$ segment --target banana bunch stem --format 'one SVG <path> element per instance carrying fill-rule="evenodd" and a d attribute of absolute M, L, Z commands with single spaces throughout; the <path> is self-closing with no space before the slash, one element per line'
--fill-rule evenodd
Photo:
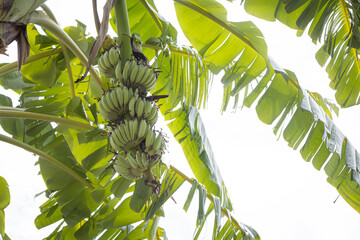
<path fill-rule="evenodd" d="M 131 41 L 132 40 L 128 37 L 131 36 L 131 35 L 129 23 L 128 16 L 126 1 L 127 0 L 117 0 L 116 4 L 115 5 L 115 16 L 117 29 L 118 39 L 120 40 L 121 52 L 121 59 L 130 59 L 132 54 Z M 121 68 L 122 70 L 125 64 L 125 61 L 124 60 L 121 64 Z"/>

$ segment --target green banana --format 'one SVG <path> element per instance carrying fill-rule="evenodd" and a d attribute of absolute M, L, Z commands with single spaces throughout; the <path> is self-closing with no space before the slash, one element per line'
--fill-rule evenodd
<path fill-rule="evenodd" d="M 105 111 L 108 112 L 112 112 L 112 110 L 109 105 L 106 98 L 106 94 L 104 95 L 103 95 L 100 101 L 101 103 L 102 101 L 102 106 Z"/>
<path fill-rule="evenodd" d="M 133 96 L 132 92 L 130 92 L 128 88 L 125 85 L 123 88 L 123 108 L 125 108 L 129 102 L 130 100 Z"/>
<path fill-rule="evenodd" d="M 112 91 L 116 91 L 118 105 L 120 109 L 124 109 L 124 101 L 123 94 L 124 94 L 123 91 L 124 93 L 123 89 L 125 88 L 121 87 L 118 87 L 116 88 Z"/>
<path fill-rule="evenodd" d="M 125 134 L 121 129 L 121 125 L 119 125 L 115 130 L 115 132 L 118 138 L 122 143 L 122 147 L 123 145 L 125 149 L 128 143 L 128 141 Z"/>
<path fill-rule="evenodd" d="M 122 151 L 122 149 L 116 142 L 115 144 L 114 137 L 112 136 L 110 136 L 109 141 L 110 141 L 110 145 L 117 151 Z"/>
<path fill-rule="evenodd" d="M 124 122 L 124 124 L 121 124 L 120 127 L 121 127 L 120 129 L 123 136 L 125 135 L 126 137 L 127 142 L 131 142 L 132 140 L 130 134 L 128 130 L 128 122 Z"/>
<path fill-rule="evenodd" d="M 113 164 L 115 171 L 116 171 L 125 178 L 132 180 L 136 180 L 142 177 L 143 173 L 137 169 L 132 167 L 131 166 L 126 159 L 124 160 L 118 160 L 117 158 L 117 162 L 116 160 L 114 166 Z"/>
<path fill-rule="evenodd" d="M 147 72 L 149 68 L 148 67 L 141 64 L 140 64 L 138 68 L 139 68 L 136 78 L 134 82 L 134 84 L 139 85 L 140 81 L 141 82 L 143 78 L 146 73 L 146 70 Z"/>
<path fill-rule="evenodd" d="M 142 154 L 141 152 L 141 161 L 143 166 L 147 168 L 151 168 L 153 166 L 150 166 L 151 161 L 150 156 L 143 152 Z"/>
<path fill-rule="evenodd" d="M 142 155 L 138 150 L 136 153 L 136 161 L 139 167 L 138 168 L 139 170 L 143 171 L 147 169 L 147 166 L 144 165 L 142 159 Z"/>
<path fill-rule="evenodd" d="M 164 147 L 165 143 L 163 137 L 161 133 L 159 133 L 154 142 L 152 148 L 156 151 L 160 150 L 159 149 Z"/>
<path fill-rule="evenodd" d="M 157 112 L 158 114 L 158 110 L 156 105 L 154 104 L 150 112 L 148 117 L 147 118 L 151 126 L 152 126 L 156 123 L 158 115 Z"/>
<path fill-rule="evenodd" d="M 113 135 L 115 136 L 111 136 L 114 138 L 114 143 L 117 144 L 117 145 L 122 147 L 126 145 L 127 143 L 127 142 L 122 136 L 120 133 L 118 128 L 117 128 L 113 131 Z"/>
<path fill-rule="evenodd" d="M 127 60 L 126 62 L 122 73 L 124 84 L 126 84 L 126 83 L 130 77 L 131 69 L 131 61 Z"/>
<path fill-rule="evenodd" d="M 148 118 L 149 115 L 151 111 L 152 107 L 152 105 L 150 101 L 145 101 L 144 113 L 143 114 L 144 118 Z"/>
<path fill-rule="evenodd" d="M 145 140 L 145 143 L 146 149 L 150 148 L 150 145 L 151 147 L 154 141 L 154 135 L 155 135 L 153 131 L 151 130 L 150 129 L 147 133 Z"/>
<path fill-rule="evenodd" d="M 135 116 L 135 108 L 136 98 L 134 97 L 133 96 L 129 102 L 129 106 L 128 104 L 129 109 L 129 113 L 132 118 L 136 117 Z"/>
<path fill-rule="evenodd" d="M 134 126 L 135 138 L 138 139 L 139 139 L 139 133 L 138 135 L 139 127 L 139 121 L 136 119 Z"/>
<path fill-rule="evenodd" d="M 143 99 L 138 99 L 136 102 L 136 114 L 138 119 L 142 118 L 142 117 L 144 110 L 144 105 L 145 103 Z"/>
<path fill-rule="evenodd" d="M 107 103 L 110 109 L 113 111 L 116 107 L 113 102 L 111 95 L 111 92 L 113 91 L 109 92 L 108 92 L 104 95 Z"/>
<path fill-rule="evenodd" d="M 132 154 L 127 154 L 127 156 L 126 156 L 128 161 L 131 166 L 132 167 L 139 170 L 140 171 L 142 171 L 138 168 L 140 167 L 135 158 L 130 155 Z"/>
<path fill-rule="evenodd" d="M 137 75 L 139 71 L 140 67 L 140 66 L 135 63 L 135 61 L 132 62 L 136 64 L 137 65 L 133 67 L 132 70 L 130 77 L 129 85 L 130 84 L 132 85 L 129 87 L 135 88 L 136 86 L 135 84 Z"/>
<path fill-rule="evenodd" d="M 109 59 L 109 52 L 107 51 L 105 51 L 102 56 L 102 58 L 104 66 L 110 69 L 111 69 L 112 65 Z"/>
<path fill-rule="evenodd" d="M 110 63 L 115 70 L 116 66 L 120 59 L 120 55 L 118 51 L 117 52 L 117 48 L 113 47 L 108 51 L 108 58 Z"/>
<path fill-rule="evenodd" d="M 136 128 L 135 130 L 135 125 L 137 125 L 138 124 L 137 119 L 132 120 L 134 121 L 129 121 L 129 130 L 131 138 L 132 139 L 136 139 L 137 135 L 137 132 L 135 132 Z"/>
<path fill-rule="evenodd" d="M 138 139 L 143 138 L 148 131 L 149 129 L 149 127 L 145 120 L 141 120 L 139 124 L 138 133 Z"/>
<path fill-rule="evenodd" d="M 117 80 L 117 81 L 121 82 L 122 77 L 121 66 L 121 62 L 119 61 L 115 68 L 115 76 Z"/>

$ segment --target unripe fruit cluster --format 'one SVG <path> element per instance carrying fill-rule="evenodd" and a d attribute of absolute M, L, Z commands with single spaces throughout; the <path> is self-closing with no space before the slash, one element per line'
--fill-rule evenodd
<path fill-rule="evenodd" d="M 126 60 L 123 69 L 121 67 L 120 50 L 116 47 L 112 47 L 101 55 L 98 62 L 98 66 L 102 75 L 108 78 L 111 78 L 115 86 L 105 93 L 98 103 L 99 111 L 103 118 L 110 123 L 111 133 L 109 140 L 112 147 L 117 153 L 116 159 L 113 166 L 116 171 L 121 175 L 126 178 L 135 180 L 140 178 L 144 175 L 147 180 L 153 180 L 152 169 L 160 160 L 165 146 L 164 136 L 159 132 L 155 131 L 154 126 L 157 121 L 158 113 L 158 109 L 156 103 L 146 98 L 148 91 L 152 89 L 155 85 L 157 80 L 157 75 L 154 69 L 135 60 Z"/>

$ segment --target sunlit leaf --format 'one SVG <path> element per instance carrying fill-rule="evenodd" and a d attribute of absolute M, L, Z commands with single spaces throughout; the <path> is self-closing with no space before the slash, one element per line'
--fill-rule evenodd
<path fill-rule="evenodd" d="M 10 201 L 10 194 L 9 187 L 7 182 L 4 178 L 0 176 L 0 209 L 4 209 L 5 208 L 9 205 Z"/>
<path fill-rule="evenodd" d="M 104 228 L 116 228 L 128 225 L 142 220 L 141 214 L 135 212 L 129 208 L 129 204 L 131 197 L 127 197 L 116 209 L 114 209 L 112 213 L 108 215 L 105 219 L 101 220 L 99 224 Z M 126 215 L 126 218 L 122 217 Z"/>
<path fill-rule="evenodd" d="M 245 0 L 245 10 L 249 13 L 264 19 L 273 21 L 276 19 L 291 28 L 296 29 L 301 33 L 308 27 L 308 33 L 314 43 L 323 42 L 322 46 L 316 54 L 316 58 L 321 66 L 327 65 L 326 68 L 330 82 L 330 87 L 336 90 L 335 96 L 338 103 L 344 107 L 349 107 L 360 103 L 360 95 L 360 62 L 358 58 L 358 50 L 360 47 L 360 34 L 358 28 L 359 24 L 358 11 L 359 8 L 358 3 L 341 1 L 312 1 L 308 0 L 300 1 L 263 1 Z"/>

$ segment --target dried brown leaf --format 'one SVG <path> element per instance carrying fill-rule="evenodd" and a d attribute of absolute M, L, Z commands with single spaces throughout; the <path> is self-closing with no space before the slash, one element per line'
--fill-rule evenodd
<path fill-rule="evenodd" d="M 26 25 L 6 22 L 2 22 L 0 25 L 1 30 L 0 31 L 0 54 L 8 55 L 6 53 L 6 49 L 8 45 L 9 45 L 15 40 L 17 41 L 18 51 L 18 69 L 20 70 L 22 65 L 26 59 L 29 55 L 30 51 L 30 46 L 27 39 L 26 30 Z"/>

